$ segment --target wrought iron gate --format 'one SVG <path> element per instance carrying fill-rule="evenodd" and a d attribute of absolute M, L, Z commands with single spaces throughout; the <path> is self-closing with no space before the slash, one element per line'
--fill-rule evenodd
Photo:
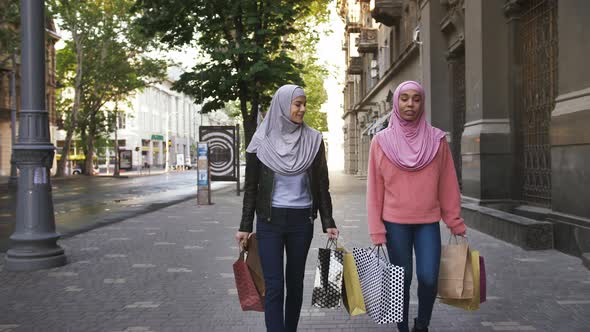
<path fill-rule="evenodd" d="M 455 165 L 459 185 L 462 186 L 462 167 L 461 144 L 461 140 L 464 129 L 465 121 L 466 104 L 465 69 L 465 57 L 463 52 L 462 54 L 451 61 L 452 81 L 452 90 L 451 94 L 452 98 L 453 122 L 452 140 L 451 149 Z"/>
<path fill-rule="evenodd" d="M 547 207 L 551 206 L 551 162 L 549 133 L 551 114 L 555 104 L 557 81 L 557 0 L 530 0 L 525 2 L 526 7 L 521 18 L 522 26 L 521 34 L 523 67 L 522 76 L 523 89 L 520 134 L 523 146 L 522 164 L 523 170 L 523 185 L 522 190 L 523 198 L 527 203 Z"/>

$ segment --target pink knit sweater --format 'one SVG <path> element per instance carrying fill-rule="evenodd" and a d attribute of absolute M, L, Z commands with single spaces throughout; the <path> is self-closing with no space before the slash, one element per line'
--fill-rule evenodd
<path fill-rule="evenodd" d="M 460 192 L 453 162 L 448 143 L 442 139 L 437 155 L 429 165 L 418 171 L 405 171 L 394 165 L 385 155 L 377 140 L 372 140 L 369 159 L 367 189 L 368 228 L 373 244 L 382 244 L 386 242 L 384 221 L 402 224 L 419 224 L 436 222 L 442 219 L 450 229 L 453 234 L 462 234 L 466 228 L 460 215 L 461 209 Z"/>

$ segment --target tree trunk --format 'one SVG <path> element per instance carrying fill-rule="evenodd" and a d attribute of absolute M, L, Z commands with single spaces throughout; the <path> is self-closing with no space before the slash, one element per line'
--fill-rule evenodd
<path fill-rule="evenodd" d="M 86 140 L 86 146 L 85 157 L 84 170 L 83 174 L 86 175 L 92 176 L 94 168 L 93 165 L 94 146 L 96 133 L 96 115 L 95 117 L 96 112 L 92 112 L 89 120 L 88 127 L 88 134 Z"/>
<path fill-rule="evenodd" d="M 252 107 L 250 113 L 243 117 L 244 121 L 243 122 L 246 148 L 248 146 L 257 128 L 258 103 L 253 102 Z"/>
<path fill-rule="evenodd" d="M 73 39 L 76 46 L 76 57 L 77 63 L 75 81 L 75 92 L 74 103 L 71 112 L 68 126 L 61 157 L 57 164 L 56 177 L 62 177 L 65 175 L 65 167 L 71 146 L 71 141 L 75 130 L 77 126 L 77 121 L 78 113 L 81 101 L 82 88 L 83 62 L 83 52 L 80 38 L 75 30 L 72 34 Z"/>
<path fill-rule="evenodd" d="M 112 176 L 116 177 L 120 176 L 119 161 L 119 153 L 118 134 L 118 114 L 116 115 L 115 126 L 115 158 L 114 175 Z"/>

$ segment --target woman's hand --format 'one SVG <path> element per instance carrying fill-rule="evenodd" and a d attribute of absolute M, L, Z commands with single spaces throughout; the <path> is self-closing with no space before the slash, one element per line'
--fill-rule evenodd
<path fill-rule="evenodd" d="M 454 235 L 462 237 L 466 237 L 466 230 L 461 233 L 457 234 Z"/>
<path fill-rule="evenodd" d="M 235 238 L 239 245 L 243 248 L 244 248 L 251 233 L 238 231 L 235 236 Z"/>
<path fill-rule="evenodd" d="M 339 234 L 339 230 L 336 228 L 327 228 L 326 231 L 328 238 L 333 239 L 337 239 Z"/>

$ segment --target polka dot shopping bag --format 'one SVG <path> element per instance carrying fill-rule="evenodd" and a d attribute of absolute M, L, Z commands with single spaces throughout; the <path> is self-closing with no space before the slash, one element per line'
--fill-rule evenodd
<path fill-rule="evenodd" d="M 353 255 L 357 268 L 364 300 L 367 312 L 374 321 L 379 324 L 386 324 L 400 322 L 403 320 L 403 301 L 404 271 L 403 267 L 395 266 L 387 261 L 383 248 L 378 247 L 376 248 L 353 248 Z M 383 254 L 379 255 L 379 251 L 383 251 Z"/>

